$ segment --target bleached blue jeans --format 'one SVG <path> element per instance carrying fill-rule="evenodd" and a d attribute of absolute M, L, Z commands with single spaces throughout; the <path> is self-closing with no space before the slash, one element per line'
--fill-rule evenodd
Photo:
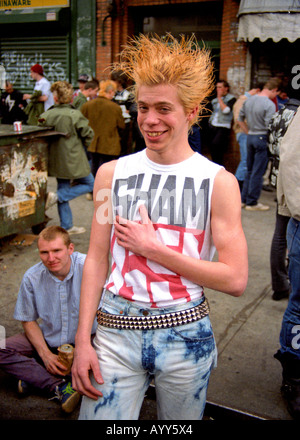
<path fill-rule="evenodd" d="M 82 402 L 79 419 L 84 420 L 138 420 L 144 396 L 153 377 L 155 384 L 158 420 L 198 420 L 202 419 L 206 401 L 207 388 L 211 371 L 216 366 L 217 352 L 209 317 L 207 316 L 198 321 L 184 325 L 164 329 L 144 330 L 112 329 L 98 325 L 94 342 L 94 346 L 97 353 L 104 384 L 99 386 L 92 377 L 93 385 L 104 394 L 96 401 L 84 396 Z M 132 302 L 127 301 L 106 291 L 102 306 L 102 310 L 109 313 L 136 316 L 143 316 L 144 308 Z M 202 297 L 200 300 L 179 306 L 163 309 L 146 309 L 149 314 L 158 314 L 172 312 L 192 307 L 202 302 Z"/>

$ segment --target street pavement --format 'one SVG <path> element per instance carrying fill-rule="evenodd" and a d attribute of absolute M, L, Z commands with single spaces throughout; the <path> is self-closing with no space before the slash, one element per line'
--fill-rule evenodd
<path fill-rule="evenodd" d="M 217 419 L 226 413 L 226 418 L 280 420 L 291 420 L 280 393 L 281 377 L 281 368 L 279 362 L 272 357 L 279 347 L 279 336 L 283 314 L 287 304 L 287 300 L 276 301 L 272 300 L 270 272 L 270 249 L 275 223 L 275 213 L 276 209 L 275 192 L 262 191 L 260 202 L 270 205 L 270 210 L 263 212 L 251 212 L 242 210 L 242 221 L 248 244 L 249 258 L 249 278 L 247 288 L 241 297 L 235 298 L 225 294 L 207 289 L 206 294 L 210 304 L 210 314 L 218 349 L 218 367 L 212 372 L 207 397 L 208 402 L 205 419 Z M 18 244 L 12 245 L 8 239 L 2 240 L 0 254 L 0 329 L 8 337 L 21 330 L 21 325 L 13 320 L 13 313 L 20 283 L 25 270 L 39 261 L 35 240 L 30 245 Z M 56 402 L 47 400 L 44 396 L 34 395 L 21 398 L 17 395 L 15 380 L 0 371 L 0 420 L 76 420 L 78 415 L 78 410 L 70 415 L 63 414 Z M 76 251 L 84 252 L 88 250 L 90 228 L 93 212 L 93 203 L 87 200 L 84 195 L 71 202 L 75 225 L 87 227 L 86 233 L 72 236 Z M 145 399 L 140 418 L 142 420 L 156 420 L 156 407 L 152 389 Z M 48 225 L 59 224 L 56 205 L 47 211 L 50 220 Z M 55 190 L 55 179 L 49 177 L 48 190 Z M 21 232 L 31 234 L 31 229 Z"/>

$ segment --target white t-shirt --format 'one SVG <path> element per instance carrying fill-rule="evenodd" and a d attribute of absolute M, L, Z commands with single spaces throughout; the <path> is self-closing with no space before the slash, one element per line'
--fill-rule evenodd
<path fill-rule="evenodd" d="M 40 91 L 42 92 L 42 96 L 43 95 L 49 96 L 48 97 L 47 101 L 44 102 L 44 109 L 45 111 L 53 105 L 54 105 L 54 101 L 53 96 L 50 90 L 51 86 L 50 82 L 44 77 L 42 77 L 38 82 L 37 80 L 34 89 L 34 91 Z"/>
<path fill-rule="evenodd" d="M 144 150 L 137 153 L 120 158 L 117 163 L 114 174 L 112 189 L 113 212 L 127 219 L 140 221 L 139 206 L 145 204 L 159 240 L 176 251 L 195 258 L 211 261 L 215 252 L 210 229 L 210 217 L 211 197 L 214 179 L 221 167 L 197 153 L 181 163 L 169 165 L 163 165 L 150 161 Z M 112 270 L 105 287 L 109 291 L 126 299 L 153 307 L 166 307 L 196 300 L 203 295 L 203 287 L 192 282 L 156 263 L 138 255 L 133 254 L 116 243 L 113 226 L 111 240 Z"/>

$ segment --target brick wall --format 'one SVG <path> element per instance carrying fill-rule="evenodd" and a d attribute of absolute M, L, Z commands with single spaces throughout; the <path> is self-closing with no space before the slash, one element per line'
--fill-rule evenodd
<path fill-rule="evenodd" d="M 134 6 L 167 5 L 200 2 L 197 0 L 116 0 L 117 14 L 113 17 L 108 17 L 107 0 L 97 0 L 97 21 L 96 44 L 96 75 L 99 80 L 109 78 L 110 74 L 110 70 L 109 66 L 118 59 L 119 54 L 128 37 L 132 35 L 134 27 L 134 17 L 130 16 L 127 9 Z M 238 24 L 237 14 L 240 0 L 223 0 L 223 11 L 221 37 L 220 68 L 220 77 L 226 79 L 230 84 L 232 93 L 237 97 L 249 87 L 249 78 L 250 72 L 247 72 L 247 47 L 245 43 L 241 42 L 237 42 Z M 234 172 L 239 160 L 239 149 L 232 132 L 230 144 L 225 163 L 227 169 Z"/>
<path fill-rule="evenodd" d="M 126 42 L 127 38 L 133 34 L 134 24 L 134 17 L 128 15 L 128 7 L 141 6 L 161 5 L 165 4 L 171 6 L 173 4 L 198 3 L 205 0 L 116 0 L 116 16 L 106 18 L 108 14 L 107 9 L 108 4 L 106 0 L 97 0 L 96 5 L 97 9 L 96 40 L 96 75 L 99 80 L 109 78 L 109 69 L 106 70 L 112 63 L 118 59 L 118 55 L 122 47 Z M 209 0 L 212 1 L 220 1 L 218 0 Z"/>
<path fill-rule="evenodd" d="M 222 29 L 221 36 L 220 69 L 220 78 L 225 79 L 230 83 L 230 92 L 237 97 L 245 91 L 246 88 L 248 90 L 250 73 L 246 70 L 247 62 L 247 47 L 245 43 L 237 41 L 238 27 L 238 20 L 237 15 L 240 1 L 236 0 L 224 0 L 223 7 Z M 240 160 L 239 146 L 236 140 L 234 132 L 231 131 L 230 141 L 228 150 L 224 160 L 226 169 L 234 173 Z"/>
<path fill-rule="evenodd" d="M 221 42 L 220 65 L 220 76 L 228 81 L 231 86 L 231 91 L 234 95 L 238 96 L 245 91 L 245 87 L 248 88 L 248 82 L 249 72 L 246 71 L 247 47 L 245 43 L 237 41 L 238 27 L 238 22 L 237 15 L 239 7 L 239 1 L 235 0 L 224 0 L 222 25 Z"/>
<path fill-rule="evenodd" d="M 116 0 L 116 10 L 117 14 L 112 18 L 108 16 L 108 5 L 107 0 L 97 0 L 97 17 L 96 50 L 97 55 L 96 66 L 97 78 L 107 78 L 107 73 L 103 72 L 112 62 L 116 60 L 120 51 L 122 45 L 126 43 L 127 36 L 132 34 L 133 28 L 132 17 L 128 17 L 128 7 L 140 6 L 161 5 L 165 4 L 169 5 L 173 4 L 198 3 L 198 0 Z M 224 0 L 223 5 L 223 12 L 221 42 L 220 67 L 220 76 L 227 79 L 232 82 L 233 89 L 238 96 L 243 90 L 246 74 L 245 69 L 247 52 L 245 43 L 236 41 L 238 28 L 237 14 L 239 6 L 239 0 Z"/>

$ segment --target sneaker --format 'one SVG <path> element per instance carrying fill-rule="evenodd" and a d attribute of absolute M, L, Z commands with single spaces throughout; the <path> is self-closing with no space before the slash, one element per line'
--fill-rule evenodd
<path fill-rule="evenodd" d="M 49 209 L 49 208 L 57 203 L 58 199 L 58 198 L 57 194 L 53 192 L 50 192 L 47 194 L 45 206 L 45 210 Z"/>
<path fill-rule="evenodd" d="M 247 203 L 242 202 L 241 204 L 241 208 L 245 208 L 246 204 Z"/>
<path fill-rule="evenodd" d="M 22 380 L 19 380 L 18 383 L 17 389 L 19 394 L 24 395 L 29 395 L 31 390 L 31 386 L 26 382 Z"/>
<path fill-rule="evenodd" d="M 93 196 L 92 193 L 87 193 L 86 195 L 86 199 L 90 201 L 93 200 Z"/>
<path fill-rule="evenodd" d="M 58 399 L 61 403 L 62 410 L 67 413 L 70 413 L 74 411 L 78 404 L 80 399 L 80 394 L 72 388 L 71 382 L 66 382 L 68 383 L 64 383 L 61 385 L 56 387 L 55 394 L 55 396 L 51 399 L 50 400 L 54 399 Z"/>
<path fill-rule="evenodd" d="M 273 192 L 274 188 L 269 185 L 263 185 L 262 188 L 263 190 L 269 192 Z"/>
<path fill-rule="evenodd" d="M 265 211 L 270 209 L 270 207 L 268 205 L 264 205 L 260 203 L 255 204 L 257 205 L 247 205 L 245 206 L 245 210 L 252 211 Z"/>
<path fill-rule="evenodd" d="M 80 227 L 74 226 L 69 229 L 66 231 L 70 234 L 68 235 L 81 234 L 86 232 L 86 229 L 84 227 Z"/>

